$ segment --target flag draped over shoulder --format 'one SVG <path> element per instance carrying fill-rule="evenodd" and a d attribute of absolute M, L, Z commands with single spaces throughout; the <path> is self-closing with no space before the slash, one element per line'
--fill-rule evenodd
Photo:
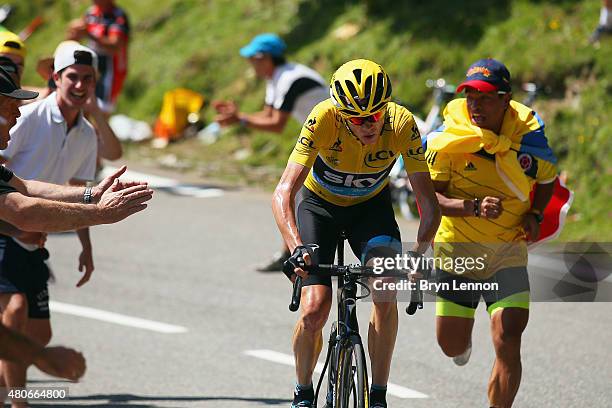
<path fill-rule="evenodd" d="M 441 151 L 447 153 L 475 153 L 482 150 L 495 156 L 496 168 L 500 177 L 520 201 L 528 201 L 531 188 L 529 181 L 517 159 L 518 151 L 526 151 L 536 157 L 556 163 L 556 160 L 544 137 L 544 124 L 531 109 L 515 101 L 511 101 L 509 107 L 506 111 L 501 131 L 499 135 L 489 130 L 483 129 L 472 124 L 468 113 L 466 99 L 462 98 L 451 101 L 445 109 L 444 114 L 445 121 L 443 128 L 428 135 L 427 142 L 427 148 L 434 151 Z"/>
<path fill-rule="evenodd" d="M 491 131 L 477 127 L 471 123 L 465 97 L 450 102 L 444 110 L 444 124 L 429 134 L 423 141 L 426 149 L 448 153 L 475 153 L 482 150 L 495 157 L 496 169 L 500 177 L 522 202 L 533 198 L 533 192 L 538 184 L 532 188 L 528 178 L 522 168 L 517 156 L 521 153 L 528 153 L 536 158 L 556 164 L 557 160 L 548 144 L 544 131 L 544 122 L 531 108 L 512 100 L 505 114 L 503 124 L 499 135 Z M 536 244 L 556 238 L 560 233 L 573 199 L 573 194 L 557 177 L 554 181 L 553 195 L 544 212 L 544 219 L 541 225 L 541 232 Z"/>

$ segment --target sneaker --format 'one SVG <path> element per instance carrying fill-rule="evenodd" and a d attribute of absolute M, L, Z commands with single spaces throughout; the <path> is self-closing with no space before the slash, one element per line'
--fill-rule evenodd
<path fill-rule="evenodd" d="M 289 252 L 283 251 L 285 252 L 280 252 L 276 253 L 268 264 L 257 267 L 256 270 L 260 272 L 278 272 L 282 271 L 283 264 L 290 256 Z"/>
<path fill-rule="evenodd" d="M 292 403 L 291 408 L 311 408 L 313 405 L 314 395 L 314 391 L 311 387 L 307 390 L 298 391 L 297 387 L 294 391 L 294 398 Z"/>
<path fill-rule="evenodd" d="M 458 366 L 463 366 L 467 364 L 470 358 L 472 350 L 472 345 L 471 338 L 468 345 L 468 346 L 465 351 L 461 354 L 452 358 L 454 363 Z"/>
<path fill-rule="evenodd" d="M 291 408 L 312 408 L 312 404 L 314 400 L 314 388 L 310 387 L 306 389 L 301 389 L 297 384 L 293 392 L 293 401 L 291 404 Z"/>
<path fill-rule="evenodd" d="M 372 385 L 370 392 L 370 408 L 387 408 L 386 397 L 387 388 L 378 386 Z"/>

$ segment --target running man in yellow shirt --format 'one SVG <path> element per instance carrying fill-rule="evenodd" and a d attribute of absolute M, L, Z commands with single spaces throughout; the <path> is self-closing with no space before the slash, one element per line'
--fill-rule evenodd
<path fill-rule="evenodd" d="M 436 280 L 448 285 L 437 292 L 436 324 L 438 342 L 443 351 L 459 365 L 467 364 L 471 351 L 471 338 L 475 309 L 483 296 L 491 319 L 491 331 L 496 357 L 489 383 L 488 395 L 491 407 L 504 408 L 511 406 L 520 385 L 521 371 L 520 347 L 522 334 L 527 325 L 529 313 L 529 284 L 527 270 L 527 242 L 537 238 L 543 211 L 551 197 L 556 176 L 555 160 L 544 133 L 544 123 L 534 111 L 512 99 L 509 70 L 500 62 L 492 59 L 483 59 L 472 64 L 467 72 L 466 79 L 458 88 L 458 92 L 465 90 L 466 98 L 455 99 L 445 109 L 443 126 L 428 135 L 426 157 L 442 211 L 443 217 L 435 238 Z M 535 195 L 530 201 L 530 192 L 536 183 Z"/>

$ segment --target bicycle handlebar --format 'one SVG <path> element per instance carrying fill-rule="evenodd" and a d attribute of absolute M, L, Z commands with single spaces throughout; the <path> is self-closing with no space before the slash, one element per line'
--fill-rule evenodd
<path fill-rule="evenodd" d="M 302 268 L 310 274 L 316 275 L 337 276 L 349 276 L 355 279 L 362 277 L 396 277 L 407 278 L 410 272 L 389 271 L 385 271 L 381 273 L 374 272 L 374 268 L 369 266 L 353 265 L 343 265 L 319 264 L 317 265 L 307 265 Z M 411 298 L 410 303 L 406 308 L 406 313 L 413 316 L 417 310 L 423 308 L 423 294 L 418 284 L 415 289 L 411 291 Z M 301 297 L 302 277 L 297 276 L 293 284 L 292 294 L 289 309 L 292 313 L 299 309 Z"/>

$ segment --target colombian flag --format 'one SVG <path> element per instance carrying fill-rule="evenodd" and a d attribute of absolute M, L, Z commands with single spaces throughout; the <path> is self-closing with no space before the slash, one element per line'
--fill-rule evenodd
<path fill-rule="evenodd" d="M 496 135 L 489 131 L 474 126 L 469 118 L 465 99 L 461 98 L 450 102 L 444 110 L 445 123 L 429 134 L 422 136 L 422 144 L 426 150 L 428 143 L 432 144 L 431 149 L 453 152 L 467 152 L 487 155 L 499 165 L 504 160 L 506 169 L 498 169 L 508 184 L 522 187 L 526 201 L 528 188 L 525 192 L 526 177 L 536 178 L 534 173 L 526 169 L 521 160 L 531 161 L 530 157 L 556 164 L 557 160 L 548 144 L 544 131 L 545 125 L 537 113 L 530 108 L 515 101 L 511 101 L 505 117 L 501 132 L 507 136 Z M 544 212 L 544 219 L 540 226 L 540 235 L 537 241 L 530 243 L 530 247 L 556 238 L 560 234 L 573 199 L 573 194 L 557 176 L 553 181 L 554 185 L 553 195 Z M 507 145 L 501 152 L 486 151 L 485 142 L 489 139 L 495 141 L 506 139 Z M 535 184 L 529 195 L 529 199 L 533 200 L 534 191 L 539 184 Z M 509 156 L 507 152 L 517 152 Z M 529 166 L 533 170 L 538 168 Z"/>

